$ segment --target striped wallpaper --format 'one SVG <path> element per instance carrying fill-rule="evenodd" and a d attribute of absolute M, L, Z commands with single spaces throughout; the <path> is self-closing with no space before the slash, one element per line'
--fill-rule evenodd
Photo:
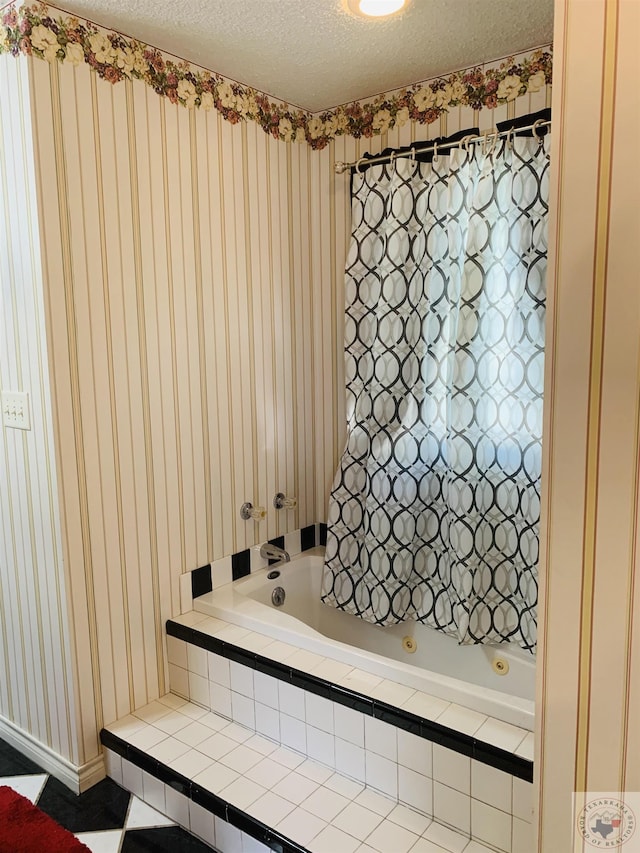
<path fill-rule="evenodd" d="M 0 76 L 3 124 L 0 136 L 2 237 L 11 236 L 2 264 L 1 387 L 29 389 L 35 430 L 28 434 L 3 429 L 0 485 L 2 630 L 0 714 L 78 764 L 97 754 L 96 728 L 154 697 L 165 685 L 161 622 L 177 610 L 179 572 L 323 517 L 327 491 L 342 439 L 341 348 L 342 274 L 349 224 L 348 176 L 334 176 L 331 164 L 415 138 L 411 125 L 367 143 L 342 137 L 322 152 L 276 142 L 257 129 L 174 107 L 137 82 L 111 87 L 88 70 L 2 57 Z M 556 42 L 554 282 L 549 337 L 546 464 L 547 470 L 545 584 L 539 694 L 539 850 L 570 850 L 572 790 L 639 790 L 640 645 L 638 626 L 638 542 L 640 298 L 631 255 L 638 234 L 636 148 L 640 131 L 632 87 L 637 77 L 638 6 L 628 0 L 558 0 Z M 236 510 L 244 499 L 268 505 L 278 489 L 299 496 L 299 510 L 281 517 L 272 508 L 262 525 L 241 523 Z M 32 198 L 38 194 L 47 314 L 41 308 L 36 209 L 15 212 L 14 197 Z M 36 171 L 29 158 L 31 113 L 23 105 L 31 85 Z M 451 113 L 445 133 L 474 121 Z M 544 105 L 516 103 L 522 113 Z M 53 462 L 53 424 L 58 464 Z M 46 323 L 49 366 L 44 352 Z"/>
<path fill-rule="evenodd" d="M 51 407 L 41 419 L 50 465 L 34 487 L 20 486 L 22 501 L 36 495 L 52 514 L 50 540 L 41 547 L 51 565 L 42 606 L 57 622 L 45 635 L 52 652 L 58 643 L 65 677 L 49 677 L 47 658 L 33 654 L 33 673 L 21 684 L 17 669 L 12 699 L 0 679 L 0 713 L 79 765 L 98 755 L 98 729 L 167 689 L 163 621 L 179 612 L 179 575 L 212 560 L 325 518 L 327 495 L 344 436 L 342 360 L 343 270 L 349 235 L 349 176 L 334 174 L 333 162 L 457 130 L 479 122 L 471 109 L 459 108 L 434 125 L 407 126 L 371 140 L 337 139 L 321 151 L 274 140 L 253 123 L 231 125 L 214 112 L 188 110 L 158 96 L 141 81 L 127 81 L 112 87 L 87 67 L 2 57 L 5 87 L 16 90 L 17 115 L 31 122 L 35 161 L 28 198 L 37 197 L 27 232 L 36 277 L 40 251 L 44 293 L 39 326 L 31 331 L 43 396 L 51 389 Z M 40 622 L 29 617 L 30 602 L 12 597 L 2 602 L 5 656 L 32 653 Z M 542 91 L 480 115 L 481 127 L 546 106 L 549 92 Z M 14 577 L 27 558 L 16 550 L 28 527 L 21 521 L 3 535 L 2 547 L 12 555 Z M 238 507 L 247 500 L 267 506 L 267 519 L 259 524 L 241 521 Z M 270 503 L 278 490 L 299 498 L 296 511 L 277 513 Z M 18 706 L 31 678 L 44 686 L 27 715 Z M 2 388 L 33 390 L 33 377 L 2 374 Z M 14 340 L 20 317 L 2 307 L 8 342 Z M 37 432 L 16 436 L 5 429 L 3 442 L 35 440 Z M 20 280 L 10 269 L 6 289 L 12 299 Z"/>
<path fill-rule="evenodd" d="M 637 268 L 640 184 L 637 165 L 640 113 L 635 82 L 639 74 L 640 6 L 632 0 L 560 0 L 556 4 L 553 164 L 552 280 L 549 284 L 553 299 L 549 314 L 546 389 L 546 546 L 542 564 L 543 596 L 538 694 L 538 781 L 540 792 L 538 851 L 593 850 L 593 846 L 573 837 L 572 792 L 640 792 L 640 564 L 638 549 L 640 542 L 640 292 Z M 636 850 L 637 829 L 633 842 L 615 850 Z M 635 796 L 636 821 L 640 820 L 640 796 Z"/>
<path fill-rule="evenodd" d="M 78 645 L 92 656 L 79 666 L 100 676 L 81 685 L 98 707 L 97 728 L 156 697 L 167 685 L 162 649 L 164 619 L 179 611 L 179 573 L 323 517 L 325 497 L 342 437 L 333 426 L 334 385 L 339 381 L 340 348 L 332 330 L 331 289 L 325 286 L 329 259 L 322 256 L 329 217 L 316 203 L 329 156 L 274 141 L 253 125 L 229 125 L 216 114 L 196 113 L 169 104 L 141 82 L 112 87 L 87 69 L 32 61 L 36 118 L 35 141 L 43 178 L 40 185 L 47 294 L 64 528 Z M 265 523 L 242 522 L 238 508 L 246 500 L 269 507 Z M 298 497 L 297 511 L 277 513 L 270 503 L 278 490 Z M 96 725 L 86 730 L 85 749 L 94 749 Z"/>
<path fill-rule="evenodd" d="M 66 595 L 55 457 L 42 287 L 31 120 L 28 97 L 29 87 L 27 60 L 0 56 L 0 102 L 3 116 L 0 125 L 0 389 L 5 390 L 28 390 L 32 430 L 1 429 L 0 435 L 0 722 L 18 728 L 77 764 L 83 763 L 76 732 L 72 637 Z"/>

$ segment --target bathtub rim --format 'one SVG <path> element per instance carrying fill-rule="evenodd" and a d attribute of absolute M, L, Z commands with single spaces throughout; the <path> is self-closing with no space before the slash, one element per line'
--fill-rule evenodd
<path fill-rule="evenodd" d="M 535 699 L 527 699 L 429 670 L 424 670 L 411 664 L 393 660 L 325 636 L 297 618 L 248 597 L 239 591 L 244 587 L 258 585 L 270 571 L 290 567 L 291 563 L 279 562 L 259 570 L 194 599 L 193 609 L 197 612 L 297 646 L 308 651 L 382 677 L 387 680 L 476 711 L 495 719 L 533 732 L 535 722 Z M 325 549 L 320 546 L 301 553 L 298 557 L 321 556 Z M 270 616 L 269 625 L 274 626 L 272 632 L 265 628 L 265 620 L 260 618 L 266 609 Z"/>

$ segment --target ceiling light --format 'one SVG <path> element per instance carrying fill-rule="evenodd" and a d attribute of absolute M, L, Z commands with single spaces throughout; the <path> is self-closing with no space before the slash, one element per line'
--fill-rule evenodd
<path fill-rule="evenodd" d="M 406 4 L 407 0 L 348 0 L 348 6 L 349 10 L 359 15 L 370 17 L 383 17 L 392 15 L 400 11 Z"/>

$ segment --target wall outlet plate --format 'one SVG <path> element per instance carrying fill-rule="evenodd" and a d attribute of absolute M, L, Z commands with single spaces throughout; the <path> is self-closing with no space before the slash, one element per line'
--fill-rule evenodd
<path fill-rule="evenodd" d="M 29 403 L 29 396 L 27 392 L 7 392 L 3 391 L 0 396 L 0 400 L 2 409 L 2 420 L 5 427 L 27 430 L 31 430 Z"/>

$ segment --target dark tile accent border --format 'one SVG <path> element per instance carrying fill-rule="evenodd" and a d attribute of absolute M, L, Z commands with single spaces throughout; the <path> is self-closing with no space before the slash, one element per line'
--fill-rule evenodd
<path fill-rule="evenodd" d="M 301 541 L 301 551 L 305 551 L 315 547 L 316 543 L 316 528 L 314 524 L 301 529 L 300 533 Z"/>
<path fill-rule="evenodd" d="M 100 736 L 102 745 L 124 758 L 185 796 L 218 817 L 270 847 L 274 853 L 308 853 L 308 850 L 269 827 L 220 797 L 196 784 L 161 762 L 157 761 L 106 729 L 102 729 Z"/>
<path fill-rule="evenodd" d="M 290 683 L 305 690 L 384 721 L 433 742 L 529 782 L 533 782 L 533 762 L 470 736 L 354 691 L 334 684 L 322 678 L 289 667 L 284 663 L 272 660 L 199 631 L 168 619 L 166 625 L 167 635 L 174 637 L 283 681 Z"/>
<path fill-rule="evenodd" d="M 209 592 L 213 589 L 211 563 L 191 571 L 191 578 L 192 598 L 196 598 Z M 321 524 L 320 542 L 316 542 L 316 525 L 314 524 L 293 532 L 300 534 L 300 552 L 314 548 L 317 544 L 326 545 L 326 524 Z M 232 569 L 232 579 L 236 580 L 251 573 L 251 565 L 250 550 L 246 549 L 231 555 Z M 268 542 L 281 548 L 285 549 L 285 536 L 278 536 Z M 278 560 L 268 560 L 269 565 L 274 564 Z"/>
<path fill-rule="evenodd" d="M 212 581 L 212 574 L 211 563 L 191 571 L 191 577 L 192 597 L 195 598 L 210 592 L 213 588 Z"/>
<path fill-rule="evenodd" d="M 250 574 L 251 569 L 250 554 L 250 550 L 246 549 L 231 556 L 232 566 L 232 578 L 234 581 L 247 575 Z"/>
<path fill-rule="evenodd" d="M 324 547 L 326 544 L 327 531 L 327 527 L 326 523 L 320 523 L 319 528 L 319 545 Z"/>

